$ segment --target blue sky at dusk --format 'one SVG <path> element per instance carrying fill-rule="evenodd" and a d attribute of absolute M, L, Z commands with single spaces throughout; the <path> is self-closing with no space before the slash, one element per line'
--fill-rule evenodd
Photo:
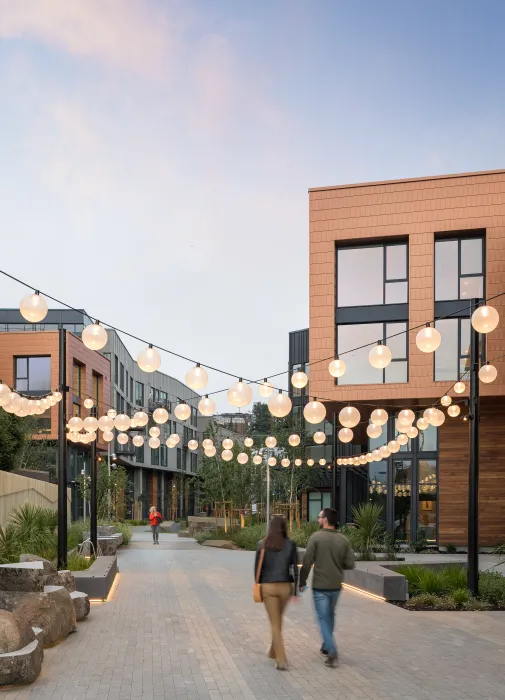
<path fill-rule="evenodd" d="M 308 324 L 308 188 L 321 185 L 505 167 L 505 109 L 503 32 L 505 5 L 502 1 L 296 0 L 243 2 L 216 0 L 193 2 L 122 0 L 0 0 L 0 125 L 2 213 L 2 263 L 0 267 L 73 304 L 153 342 L 243 376 L 258 377 L 282 371 L 287 365 L 287 333 Z M 24 290 L 1 278 L 2 306 L 16 306 Z M 187 365 L 164 356 L 161 369 L 182 379 Z M 209 390 L 226 387 L 230 380 L 213 374 Z M 140 346 L 127 343 L 134 355 Z"/>

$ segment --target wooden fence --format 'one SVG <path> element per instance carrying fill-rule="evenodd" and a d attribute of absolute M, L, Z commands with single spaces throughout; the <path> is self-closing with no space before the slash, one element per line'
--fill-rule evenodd
<path fill-rule="evenodd" d="M 5 526 L 8 520 L 9 515 L 14 509 L 27 503 L 46 508 L 57 510 L 57 495 L 58 489 L 57 485 L 40 480 L 34 479 L 4 471 L 0 471 L 0 526 Z M 68 514 L 70 519 L 71 507 L 71 491 L 67 488 L 67 498 Z"/>

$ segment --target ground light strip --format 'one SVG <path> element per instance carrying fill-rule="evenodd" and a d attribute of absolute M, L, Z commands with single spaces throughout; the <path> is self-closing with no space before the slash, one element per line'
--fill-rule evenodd
<path fill-rule="evenodd" d="M 89 599 L 89 603 L 103 603 L 108 602 L 112 597 L 116 591 L 117 587 L 119 584 L 119 571 L 115 576 L 113 583 L 110 589 L 106 599 L 101 598 L 93 599 L 95 598 Z"/>
<path fill-rule="evenodd" d="M 346 583 L 342 583 L 343 588 L 351 590 L 381 602 L 387 602 L 387 598 L 369 592 L 365 590 L 351 585 Z"/>

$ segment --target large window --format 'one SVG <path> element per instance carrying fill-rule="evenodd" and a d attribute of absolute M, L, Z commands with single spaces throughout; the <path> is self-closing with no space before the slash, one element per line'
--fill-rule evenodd
<path fill-rule="evenodd" d="M 320 513 L 324 508 L 331 507 L 331 493 L 325 492 L 313 491 L 308 493 L 308 515 L 309 521 L 316 521 Z"/>
<path fill-rule="evenodd" d="M 51 357 L 33 356 L 31 357 L 19 357 L 15 358 L 15 380 L 16 390 L 34 395 L 43 394 L 49 392 L 51 388 Z"/>
<path fill-rule="evenodd" d="M 337 304 L 339 308 L 348 307 L 371 306 L 408 303 L 408 274 L 407 243 L 364 246 L 353 248 L 339 248 L 337 258 Z"/>
<path fill-rule="evenodd" d="M 121 362 L 120 364 L 120 388 L 123 392 L 124 390 L 125 386 L 125 371 L 124 366 Z"/>
<path fill-rule="evenodd" d="M 411 511 L 412 507 L 411 498 L 412 481 L 411 476 L 411 470 L 412 463 L 410 459 L 403 459 L 394 457 L 393 462 L 394 511 L 394 534 L 396 540 L 408 542 L 411 541 L 411 533 L 412 529 L 411 516 Z"/>
<path fill-rule="evenodd" d="M 337 329 L 337 353 L 345 361 L 347 368 L 346 373 L 338 380 L 338 384 L 343 385 L 387 383 L 404 383 L 408 381 L 407 349 L 407 323 L 363 323 L 361 324 L 339 325 Z M 382 370 L 375 369 L 369 362 L 369 352 L 379 339 L 385 342 L 392 351 L 392 361 L 389 366 Z M 352 349 L 360 346 L 359 350 Z"/>
<path fill-rule="evenodd" d="M 452 318 L 450 319 L 443 319 L 436 321 L 435 326 L 440 331 L 442 338 L 442 342 L 439 348 L 435 352 L 435 381 L 456 380 L 468 371 L 470 366 L 470 322 L 469 318 Z"/>
<path fill-rule="evenodd" d="M 419 505 L 418 510 L 419 516 L 418 531 L 422 532 L 428 541 L 437 541 L 437 497 L 438 493 L 437 464 L 436 460 L 424 460 L 419 460 L 418 473 L 419 484 L 418 485 L 418 491 Z"/>
<path fill-rule="evenodd" d="M 144 405 L 144 384 L 140 382 L 136 381 L 135 384 L 135 401 L 138 406 L 143 407 Z"/>
<path fill-rule="evenodd" d="M 437 240 L 435 244 L 435 301 L 447 301 L 476 298 L 482 298 L 484 294 L 484 240 L 482 236 L 471 237 Z"/>

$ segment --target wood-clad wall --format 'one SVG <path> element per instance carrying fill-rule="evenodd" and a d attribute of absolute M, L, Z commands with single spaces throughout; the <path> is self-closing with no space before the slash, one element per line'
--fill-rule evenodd
<path fill-rule="evenodd" d="M 505 444 L 503 416 L 505 405 L 505 399 L 481 399 L 479 518 L 480 546 L 485 547 L 505 542 L 505 463 L 504 448 Z M 469 423 L 461 420 L 448 418 L 440 430 L 439 463 L 439 545 L 454 543 L 460 545 L 467 545 L 468 486 Z"/>

